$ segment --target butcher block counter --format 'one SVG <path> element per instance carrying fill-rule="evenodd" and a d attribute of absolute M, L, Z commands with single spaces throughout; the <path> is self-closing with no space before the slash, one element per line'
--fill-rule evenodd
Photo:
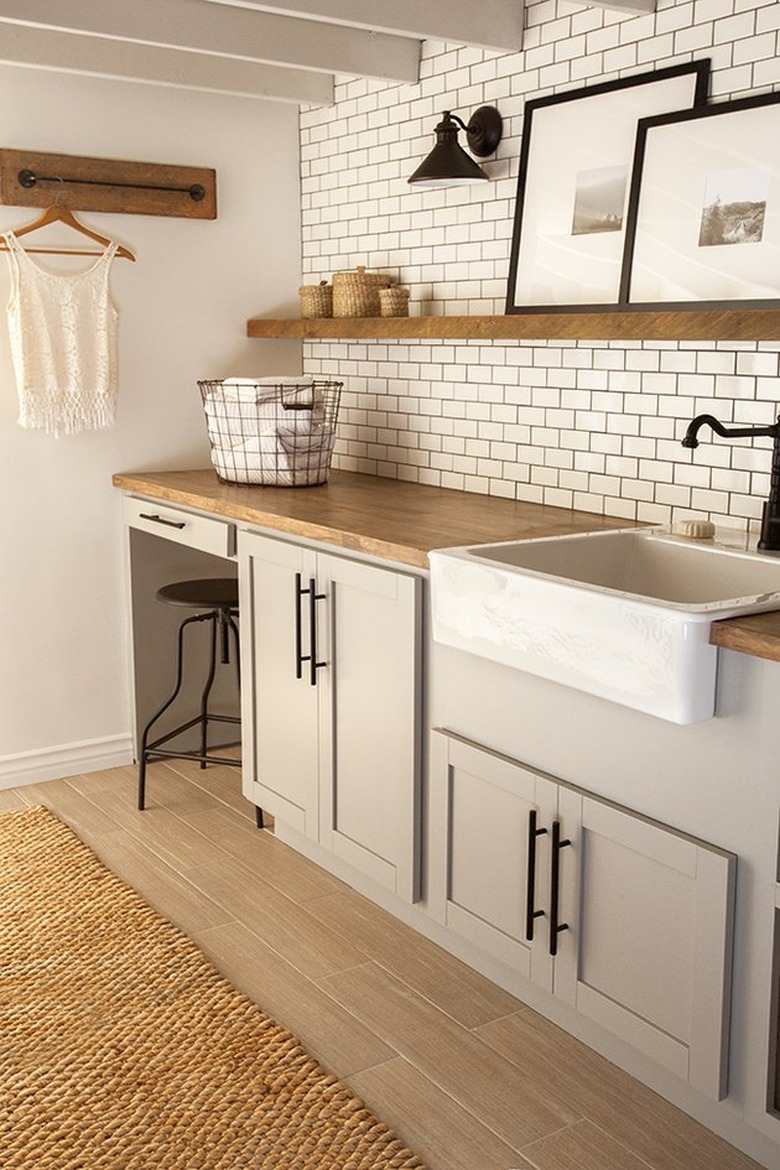
<path fill-rule="evenodd" d="M 220 482 L 211 470 L 114 475 L 113 484 L 121 489 L 307 539 L 323 541 L 333 546 L 420 568 L 428 568 L 427 552 L 435 548 L 627 527 L 626 521 L 584 512 L 513 501 L 343 471 L 333 470 L 328 483 L 307 489 L 231 485 Z"/>
<path fill-rule="evenodd" d="M 435 487 L 338 470 L 332 471 L 328 483 L 314 488 L 289 488 L 245 486 L 221 483 L 212 469 L 178 471 L 119 473 L 112 476 L 115 488 L 306 539 L 322 541 L 332 546 L 424 569 L 428 567 L 428 551 L 437 548 L 630 527 L 626 520 L 597 514 Z M 780 611 L 727 620 L 713 623 L 711 641 L 720 647 L 780 662 Z"/>

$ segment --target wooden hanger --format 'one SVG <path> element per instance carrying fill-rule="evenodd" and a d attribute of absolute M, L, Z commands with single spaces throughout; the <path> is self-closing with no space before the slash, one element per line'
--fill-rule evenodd
<path fill-rule="evenodd" d="M 19 237 L 42 228 L 55 222 L 60 222 L 106 247 L 113 241 L 88 228 L 77 219 L 70 210 L 57 202 L 46 209 L 36 220 L 13 231 L 14 237 Z M 49 246 L 51 247 L 30 248 L 24 250 L 37 253 L 76 255 L 99 255 L 93 250 Z M 124 246 L 118 246 L 116 256 L 134 261 L 136 256 Z M 0 250 L 8 251 L 8 245 L 0 239 Z"/>

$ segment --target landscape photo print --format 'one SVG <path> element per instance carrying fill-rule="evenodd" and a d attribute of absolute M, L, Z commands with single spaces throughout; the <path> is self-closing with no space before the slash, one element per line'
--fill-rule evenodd
<path fill-rule="evenodd" d="M 633 305 L 663 303 L 683 306 L 751 302 L 756 307 L 772 304 L 780 297 L 780 159 L 771 147 L 780 130 L 780 93 L 772 93 L 641 120 L 639 124 L 626 223 L 626 242 L 620 300 Z"/>
<path fill-rule="evenodd" d="M 699 247 L 762 242 L 769 177 L 767 171 L 740 168 L 724 172 L 714 172 L 707 177 L 704 206 L 702 213 L 699 237 Z"/>

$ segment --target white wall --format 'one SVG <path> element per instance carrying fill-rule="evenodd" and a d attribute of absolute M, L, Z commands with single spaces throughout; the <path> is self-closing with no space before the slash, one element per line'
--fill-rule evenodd
<path fill-rule="evenodd" d="M 704 410 L 727 422 L 768 425 L 778 412 L 778 343 L 732 343 L 727 337 L 717 343 L 491 342 L 316 343 L 304 347 L 307 371 L 340 371 L 345 378 L 338 465 L 394 477 L 662 523 L 689 516 L 727 517 L 743 528 L 756 519 L 768 489 L 771 441 L 711 442 L 709 432 L 694 457 L 679 446 L 686 422 Z M 527 4 L 524 51 L 506 55 L 427 43 L 420 86 L 351 81 L 338 86 L 336 107 L 309 111 L 302 116 L 303 265 L 307 284 L 359 263 L 392 273 L 412 289 L 412 313 L 503 313 L 525 100 L 708 56 L 712 60 L 711 99 L 719 100 L 780 87 L 777 45 L 780 5 L 759 0 L 659 0 L 656 15 L 630 16 L 555 0 Z M 493 183 L 442 190 L 409 188 L 407 178 L 434 145 L 433 128 L 446 108 L 465 118 L 480 104 L 497 104 L 505 120 L 505 137 L 487 168 Z"/>
<path fill-rule="evenodd" d="M 299 372 L 300 354 L 296 344 L 247 341 L 244 321 L 253 314 L 289 313 L 297 303 L 299 256 L 297 111 L 292 106 L 0 66 L 0 145 L 16 148 L 211 167 L 217 170 L 218 218 L 214 221 L 84 213 L 83 221 L 129 245 L 137 262 L 115 261 L 112 274 L 113 295 L 119 310 L 119 395 L 116 425 L 110 430 L 55 439 L 16 425 L 16 399 L 5 319 L 0 323 L 0 783 L 78 771 L 128 753 L 130 718 L 119 493 L 111 485 L 112 472 L 205 466 L 209 457 L 196 379 L 242 373 Z M 1 230 L 30 222 L 36 210 L 0 206 Z M 0 258 L 0 303 L 6 304 L 9 284 L 6 261 Z"/>

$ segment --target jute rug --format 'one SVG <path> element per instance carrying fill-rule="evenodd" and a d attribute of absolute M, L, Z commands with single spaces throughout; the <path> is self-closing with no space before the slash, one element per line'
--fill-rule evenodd
<path fill-rule="evenodd" d="M 424 1170 L 423 1164 L 336 1079 L 309 1057 L 297 1040 L 217 974 L 193 943 L 106 869 L 72 831 L 43 808 L 0 814 L 0 1168 L 9 1170 Z"/>

